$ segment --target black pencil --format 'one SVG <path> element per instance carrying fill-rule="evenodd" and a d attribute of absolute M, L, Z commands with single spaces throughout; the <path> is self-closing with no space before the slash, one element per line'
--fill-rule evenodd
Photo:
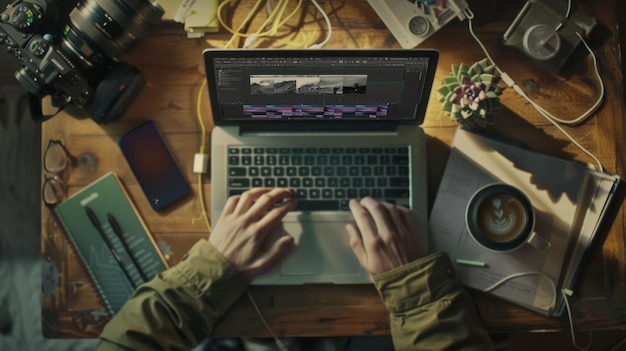
<path fill-rule="evenodd" d="M 135 267 L 141 276 L 143 281 L 142 283 L 148 281 L 147 277 L 141 268 L 134 255 L 123 236 L 123 231 L 119 223 L 114 215 L 108 212 L 107 218 L 114 232 L 120 240 L 133 263 Z"/>
<path fill-rule="evenodd" d="M 130 274 L 127 270 L 121 258 L 115 249 L 112 243 L 104 231 L 102 227 L 100 222 L 92 209 L 88 206 L 84 206 L 87 214 L 91 222 L 98 232 L 112 253 L 116 261 L 121 268 L 123 272 L 128 279 L 134 289 L 137 287 Z"/>

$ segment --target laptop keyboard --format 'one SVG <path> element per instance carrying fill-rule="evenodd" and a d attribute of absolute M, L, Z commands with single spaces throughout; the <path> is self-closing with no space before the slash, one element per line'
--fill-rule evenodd
<path fill-rule="evenodd" d="M 409 147 L 301 147 L 289 148 L 238 146 L 229 146 L 228 151 L 228 172 L 229 176 L 228 191 L 230 196 L 238 194 L 255 187 L 283 187 L 292 189 L 298 201 L 297 211 L 347 211 L 349 200 L 368 196 L 400 205 L 409 206 L 410 187 L 409 183 Z"/>

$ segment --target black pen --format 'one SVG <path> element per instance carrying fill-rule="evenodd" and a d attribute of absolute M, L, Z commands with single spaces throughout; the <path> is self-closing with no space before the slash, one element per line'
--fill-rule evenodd
<path fill-rule="evenodd" d="M 92 209 L 88 206 L 84 206 L 88 217 L 112 253 L 115 259 L 122 270 L 130 282 L 134 290 L 136 287 L 136 285 L 125 267 L 121 258 L 115 249 L 112 243 L 104 231 L 102 227 L 100 222 Z"/>
<path fill-rule="evenodd" d="M 107 213 L 107 218 L 109 223 L 113 229 L 114 232 L 120 240 L 134 265 L 137 270 L 141 276 L 144 282 L 148 281 L 147 277 L 142 270 L 139 264 L 136 260 L 133 253 L 127 243 L 123 236 L 123 231 L 119 223 L 114 215 L 110 213 Z"/>

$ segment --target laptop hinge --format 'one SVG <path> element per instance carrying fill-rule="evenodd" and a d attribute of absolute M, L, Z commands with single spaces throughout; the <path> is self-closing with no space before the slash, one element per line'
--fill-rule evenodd
<path fill-rule="evenodd" d="M 313 133 L 328 134 L 332 134 L 336 133 L 343 134 L 353 132 L 361 134 L 363 133 L 382 134 L 395 134 L 399 126 L 395 123 L 351 123 L 331 122 L 329 123 L 317 123 L 313 124 L 303 123 L 247 123 L 240 125 L 240 135 L 250 134 L 287 133 L 291 135 L 299 134 L 300 130 L 303 134 L 309 135 Z"/>

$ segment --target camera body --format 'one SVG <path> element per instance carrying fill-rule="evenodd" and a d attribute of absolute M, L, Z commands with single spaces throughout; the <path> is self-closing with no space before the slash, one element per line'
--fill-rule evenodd
<path fill-rule="evenodd" d="M 503 36 L 503 43 L 508 46 L 512 46 L 526 54 L 533 63 L 548 72 L 555 72 L 559 71 L 571 55 L 583 38 L 589 35 L 596 24 L 596 20 L 579 12 L 568 9 L 568 1 L 560 0 L 528 0 Z"/>
<path fill-rule="evenodd" d="M 17 0 L 10 4 L 0 15 L 0 43 L 18 62 L 20 67 L 15 74 L 16 79 L 28 93 L 32 116 L 37 120 L 42 121 L 53 116 L 44 116 L 41 110 L 41 99 L 48 95 L 61 102 L 60 110 L 68 104 L 73 104 L 84 110 L 92 119 L 101 124 L 117 120 L 144 87 L 144 76 L 135 68 L 119 60 L 121 55 L 145 34 L 150 27 L 158 22 L 163 14 L 162 8 L 145 0 L 130 0 L 122 3 L 111 0 L 88 0 L 77 3 L 66 16 L 66 10 L 45 0 Z"/>

